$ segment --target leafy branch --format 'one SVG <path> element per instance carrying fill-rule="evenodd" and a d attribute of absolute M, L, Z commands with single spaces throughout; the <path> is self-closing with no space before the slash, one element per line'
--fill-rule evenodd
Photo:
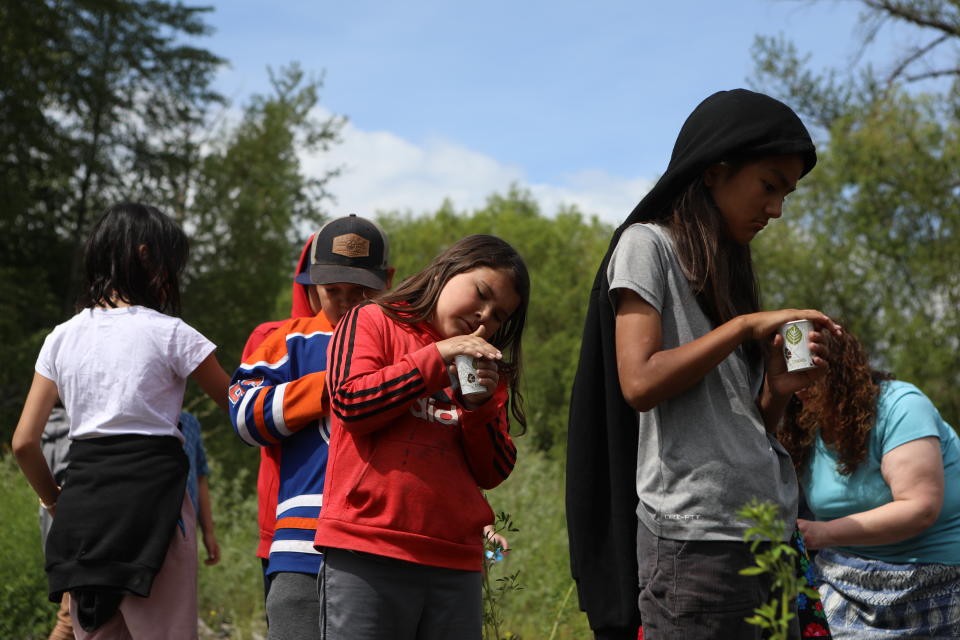
<path fill-rule="evenodd" d="M 772 599 L 754 610 L 754 615 L 746 619 L 749 623 L 768 630 L 770 640 L 787 640 L 791 621 L 795 616 L 791 608 L 800 593 L 812 599 L 819 599 L 819 593 L 807 585 L 802 575 L 797 571 L 798 551 L 785 541 L 785 526 L 779 515 L 777 507 L 770 503 L 763 503 L 754 499 L 738 511 L 738 516 L 755 524 L 744 533 L 744 541 L 748 543 L 757 565 L 740 570 L 741 575 L 751 575 L 770 574 L 773 578 L 771 587 Z"/>
<path fill-rule="evenodd" d="M 483 640 L 519 640 L 517 636 L 509 632 L 504 634 L 500 631 L 503 624 L 502 604 L 509 593 L 521 590 L 523 588 L 518 581 L 519 570 L 491 581 L 491 574 L 497 564 L 503 560 L 505 551 L 498 542 L 495 535 L 505 533 L 513 533 L 519 531 L 514 525 L 510 515 L 501 511 L 496 516 L 492 534 L 484 537 L 484 553 L 482 577 L 483 617 Z"/>

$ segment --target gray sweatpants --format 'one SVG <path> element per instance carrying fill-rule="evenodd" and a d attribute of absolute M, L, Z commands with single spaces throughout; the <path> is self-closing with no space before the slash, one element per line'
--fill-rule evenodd
<path fill-rule="evenodd" d="M 482 633 L 481 575 L 479 571 L 466 571 L 423 565 L 366 553 L 327 548 L 319 577 L 321 639 L 326 640 L 480 640 Z"/>
<path fill-rule="evenodd" d="M 268 640 L 320 640 L 319 613 L 319 599 L 317 589 L 317 578 L 306 574 L 290 572 L 279 572 L 272 575 L 272 580 L 266 602 L 268 621 Z"/>

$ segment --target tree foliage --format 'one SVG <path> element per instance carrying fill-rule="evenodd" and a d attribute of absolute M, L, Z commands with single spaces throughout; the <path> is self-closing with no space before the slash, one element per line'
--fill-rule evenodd
<path fill-rule="evenodd" d="M 289 306 L 278 314 L 276 300 L 288 291 L 304 238 L 298 230 L 318 227 L 324 216 L 322 204 L 328 196 L 326 185 L 335 172 L 313 177 L 305 176 L 298 155 L 305 151 L 323 151 L 336 142 L 344 119 L 334 116 L 318 120 L 315 110 L 319 100 L 320 79 L 307 77 L 296 64 L 271 74 L 273 93 L 253 96 L 239 124 L 224 129 L 201 160 L 191 188 L 196 193 L 182 219 L 191 239 L 191 257 L 184 283 L 184 318 L 218 345 L 217 357 L 229 373 L 236 367 L 250 330 L 262 322 L 287 316 Z M 226 416 L 193 388 L 185 404 L 200 417 L 211 449 L 233 470 L 233 462 L 251 468 L 257 458 L 236 438 Z"/>
<path fill-rule="evenodd" d="M 5 336 L 0 352 L 5 364 L 0 380 L 9 391 L 0 402 L 0 434 L 7 440 L 17 420 L 43 336 L 74 311 L 82 246 L 93 220 L 110 204 L 127 199 L 145 201 L 176 217 L 191 238 L 191 259 L 183 282 L 184 318 L 218 343 L 221 361 L 228 370 L 235 366 L 248 332 L 258 323 L 273 318 L 277 295 L 287 287 L 301 239 L 294 237 L 301 226 L 320 222 L 327 181 L 335 172 L 308 178 L 301 169 L 298 153 L 323 150 L 337 141 L 341 117 L 316 118 L 321 79 L 307 76 L 296 64 L 271 74 L 272 93 L 250 98 L 236 123 L 211 85 L 222 58 L 191 43 L 210 32 L 204 18 L 211 9 L 158 0 L 14 0 L 0 4 L 0 196 L 4 232 L 0 238 L 0 326 Z M 198 405 L 192 389 L 187 404 L 205 416 L 213 413 L 212 406 Z M 227 418 L 218 415 L 209 427 L 225 427 Z"/>
<path fill-rule="evenodd" d="M 214 74 L 224 61 L 206 50 L 183 44 L 183 40 L 208 33 L 203 16 L 210 8 L 192 8 L 173 2 L 120 0 L 12 1 L 0 8 L 2 64 L 9 71 L 0 102 L 3 169 L 0 196 L 15 203 L 13 219 L 28 232 L 38 225 L 55 231 L 73 250 L 73 260 L 94 216 L 120 198 L 143 198 L 167 203 L 184 198 L 183 175 L 197 153 L 196 131 L 212 105 L 221 99 L 210 87 Z"/>
<path fill-rule="evenodd" d="M 175 2 L 119 0 L 13 0 L 0 4 L 0 198 L 4 233 L 0 238 L 0 296 L 5 337 L 0 355 L 6 365 L 0 378 L 6 389 L 25 390 L 43 334 L 69 314 L 75 301 L 80 250 L 92 220 L 110 201 L 141 197 L 163 206 L 185 192 L 179 182 L 198 151 L 195 130 L 219 98 L 211 89 L 212 77 L 222 60 L 210 52 L 182 43 L 209 31 L 202 18 L 209 9 L 191 8 Z M 0 403 L 0 418 L 5 433 L 15 422 L 24 394 L 14 392 Z"/>
<path fill-rule="evenodd" d="M 823 131 L 824 142 L 819 147 L 820 162 L 788 205 L 786 216 L 756 243 L 755 255 L 768 307 L 812 306 L 837 315 L 867 344 L 877 364 L 916 384 L 929 394 L 951 425 L 960 426 L 960 403 L 955 392 L 960 382 L 960 155 L 960 112 L 957 97 L 960 57 L 924 59 L 945 43 L 960 44 L 960 8 L 956 2 L 932 1 L 899 2 L 863 0 L 867 38 L 877 38 L 877 24 L 894 20 L 914 26 L 927 44 L 900 52 L 890 69 L 860 68 L 814 72 L 789 42 L 761 39 L 757 41 L 758 84 L 802 109 Z M 920 82 L 953 74 L 952 82 L 932 85 Z"/>

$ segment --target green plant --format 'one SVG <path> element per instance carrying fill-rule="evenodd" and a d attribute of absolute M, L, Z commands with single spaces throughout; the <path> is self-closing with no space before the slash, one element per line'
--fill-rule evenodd
<path fill-rule="evenodd" d="M 510 545 L 518 550 L 508 554 L 504 562 L 497 565 L 496 570 L 502 572 L 520 570 L 524 590 L 515 592 L 501 602 L 504 625 L 509 631 L 524 638 L 559 640 L 580 640 L 593 636 L 586 617 L 579 609 L 575 585 L 570 572 L 566 521 L 564 514 L 565 458 L 561 450 L 551 456 L 536 450 L 536 443 L 524 436 L 515 440 L 519 450 L 518 463 L 510 477 L 501 485 L 487 495 L 495 510 L 510 513 L 522 523 L 522 531 L 509 536 Z"/>
<path fill-rule="evenodd" d="M 228 638 L 235 640 L 266 637 L 266 629 L 261 564 L 255 553 L 258 541 L 257 516 L 257 497 L 255 479 L 245 469 L 241 469 L 234 475 L 223 473 L 224 466 L 216 458 L 208 458 L 211 472 L 209 481 L 216 531 L 221 551 L 221 562 L 214 566 L 204 566 L 201 561 L 198 566 L 199 580 L 198 609 L 205 637 Z M 203 554 L 203 544 L 198 543 L 198 553 Z"/>
<path fill-rule="evenodd" d="M 25 640 L 46 638 L 54 622 L 57 606 L 49 602 L 38 518 L 37 497 L 10 455 L 0 456 L 0 484 L 5 487 L 4 498 L 0 503 L 0 521 L 3 525 L 0 541 L 0 638 L 19 638 Z"/>
<path fill-rule="evenodd" d="M 550 635 L 548 640 L 553 640 L 556 636 L 561 620 L 561 616 L 567 604 L 575 586 L 575 582 L 571 582 L 557 611 L 551 631 Z"/>
<path fill-rule="evenodd" d="M 502 634 L 503 617 L 502 606 L 504 598 L 510 593 L 523 589 L 517 580 L 520 570 L 491 580 L 492 575 L 499 569 L 498 563 L 502 561 L 504 550 L 496 539 L 495 535 L 520 531 L 513 524 L 511 517 L 508 513 L 502 511 L 497 514 L 492 535 L 485 537 L 482 579 L 483 613 L 483 640 L 519 640 L 519 636 L 511 633 Z"/>
<path fill-rule="evenodd" d="M 773 595 L 771 601 L 755 609 L 755 615 L 746 620 L 769 631 L 770 640 L 787 640 L 791 621 L 795 616 L 791 609 L 800 593 L 810 598 L 819 600 L 819 593 L 807 585 L 803 576 L 797 571 L 798 553 L 788 542 L 784 542 L 785 526 L 779 515 L 777 507 L 769 503 L 763 503 L 754 499 L 738 511 L 739 517 L 756 523 L 744 533 L 744 541 L 749 543 L 757 565 L 740 570 L 740 575 L 770 574 L 773 578 L 771 588 Z"/>

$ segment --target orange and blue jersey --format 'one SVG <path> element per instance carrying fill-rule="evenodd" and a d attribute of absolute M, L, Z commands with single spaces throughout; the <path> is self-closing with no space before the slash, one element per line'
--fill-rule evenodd
<path fill-rule="evenodd" d="M 247 357 L 234 374 L 229 390 L 230 414 L 235 431 L 242 440 L 252 446 L 279 448 L 279 477 L 275 529 L 270 549 L 267 573 L 294 572 L 317 575 L 322 557 L 313 546 L 316 523 L 322 503 L 329 442 L 328 404 L 325 386 L 327 363 L 327 348 L 333 328 L 322 312 L 313 317 L 292 319 L 281 325 L 255 350 Z"/>

